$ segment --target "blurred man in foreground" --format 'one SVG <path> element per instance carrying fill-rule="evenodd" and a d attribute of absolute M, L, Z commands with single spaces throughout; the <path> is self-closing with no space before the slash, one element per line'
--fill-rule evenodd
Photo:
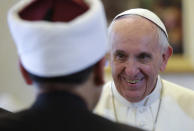
<path fill-rule="evenodd" d="M 86 2 L 80 0 L 22 0 L 12 8 L 9 12 L 8 20 L 11 32 L 16 44 L 20 60 L 20 68 L 24 78 L 28 84 L 36 86 L 39 90 L 39 94 L 37 94 L 37 98 L 33 105 L 28 109 L 6 116 L 0 118 L 0 130 L 4 131 L 9 130 L 16 130 L 18 129 L 28 131 L 63 131 L 67 130 L 72 131 L 82 130 L 87 131 L 139 131 L 138 129 L 115 123 L 93 114 L 91 111 L 95 106 L 101 93 L 101 87 L 104 82 L 103 76 L 104 60 L 104 56 L 106 53 L 106 24 L 103 7 L 99 0 L 89 0 Z"/>

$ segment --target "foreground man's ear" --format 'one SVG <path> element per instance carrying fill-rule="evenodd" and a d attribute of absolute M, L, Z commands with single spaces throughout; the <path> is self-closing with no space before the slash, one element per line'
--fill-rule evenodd
<path fill-rule="evenodd" d="M 97 86 L 100 86 L 104 84 L 104 69 L 105 61 L 105 57 L 103 57 L 96 65 L 94 68 L 94 81 Z"/>
<path fill-rule="evenodd" d="M 28 73 L 21 63 L 21 61 L 19 61 L 19 64 L 20 70 L 25 81 L 28 85 L 32 85 L 33 82 L 32 82 L 31 78 L 30 78 Z"/>

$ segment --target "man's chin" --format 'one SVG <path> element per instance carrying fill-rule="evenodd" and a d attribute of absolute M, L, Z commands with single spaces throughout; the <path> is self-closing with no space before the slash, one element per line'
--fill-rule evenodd
<path fill-rule="evenodd" d="M 128 93 L 126 97 L 125 97 L 129 102 L 133 102 L 133 103 L 141 101 L 143 98 L 143 97 L 140 93 L 136 93 L 134 92 L 132 93 Z"/>

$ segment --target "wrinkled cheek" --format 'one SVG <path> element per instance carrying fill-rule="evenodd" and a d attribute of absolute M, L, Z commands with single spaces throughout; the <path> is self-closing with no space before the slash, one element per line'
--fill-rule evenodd
<path fill-rule="evenodd" d="M 120 69 L 120 67 L 115 65 L 112 65 L 111 70 L 114 81 L 116 78 L 117 80 L 121 72 Z"/>
<path fill-rule="evenodd" d="M 145 94 L 146 92 L 146 95 L 149 95 L 155 87 L 155 85 L 157 81 L 158 72 L 155 68 L 155 70 L 153 69 L 152 73 L 151 71 L 148 77 L 147 78 L 146 90 Z"/>

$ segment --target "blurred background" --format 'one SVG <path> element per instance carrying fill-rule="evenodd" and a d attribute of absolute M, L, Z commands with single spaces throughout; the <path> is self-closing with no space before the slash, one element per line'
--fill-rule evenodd
<path fill-rule="evenodd" d="M 121 12 L 131 8 L 145 8 L 149 9 L 157 14 L 162 20 L 165 24 L 169 35 L 169 41 L 172 46 L 174 50 L 174 54 L 168 63 L 167 68 L 165 72 L 161 74 L 161 77 L 168 80 L 181 85 L 186 88 L 190 88 L 194 90 L 194 32 L 194 18 L 192 14 L 194 11 L 194 0 L 101 0 L 104 4 L 107 18 L 108 22 L 108 25 L 115 16 L 116 15 Z M 7 21 L 7 17 L 8 9 L 20 0 L 0 0 L 0 106 L 8 110 L 13 111 L 17 111 L 25 108 L 31 105 L 35 98 L 35 95 L 37 90 L 33 87 L 26 85 L 20 73 L 18 63 L 18 58 L 14 42 L 10 34 L 8 27 Z M 111 80 L 111 70 L 108 63 L 105 68 L 106 73 L 105 77 L 107 81 Z"/>

